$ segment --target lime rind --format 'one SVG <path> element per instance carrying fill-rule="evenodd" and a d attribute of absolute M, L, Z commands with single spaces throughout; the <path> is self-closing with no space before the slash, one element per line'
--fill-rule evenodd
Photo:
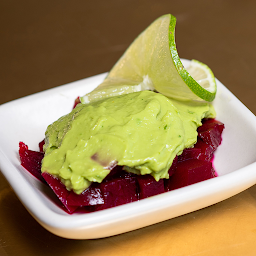
<path fill-rule="evenodd" d="M 175 39 L 175 34 L 176 18 L 171 18 L 169 28 L 169 44 L 170 52 L 172 56 L 172 58 L 178 72 L 183 80 L 193 93 L 202 99 L 209 102 L 213 101 L 216 95 L 216 85 L 213 73 L 210 68 L 206 65 L 200 62 L 200 64 L 204 66 L 211 75 L 212 78 L 214 79 L 215 87 L 212 92 L 207 90 L 200 85 L 190 74 L 184 67 L 179 57 L 176 46 Z M 191 60 L 194 61 L 199 62 L 195 60 Z"/>

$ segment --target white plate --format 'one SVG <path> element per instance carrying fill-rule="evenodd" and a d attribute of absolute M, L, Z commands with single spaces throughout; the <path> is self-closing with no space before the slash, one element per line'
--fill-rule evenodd
<path fill-rule="evenodd" d="M 96 87 L 104 78 L 107 74 L 103 74 L 78 81 L 16 100 L 0 106 L 0 169 L 21 201 L 34 218 L 49 231 L 59 236 L 76 239 L 88 239 L 106 237 L 130 231 L 182 215 L 216 203 L 232 196 L 246 189 L 256 183 L 256 156 L 255 152 L 256 140 L 256 117 L 223 85 L 217 80 L 218 91 L 214 103 L 217 113 L 217 119 L 225 123 L 222 143 L 215 155 L 214 165 L 218 173 L 219 177 L 139 201 L 105 210 L 93 213 L 68 215 L 58 205 L 55 197 L 48 187 L 41 183 L 20 166 L 18 154 L 18 147 L 19 141 L 23 141 L 33 150 L 38 150 L 38 142 L 43 139 L 46 126 L 71 110 L 75 97 L 83 95 Z M 183 60 L 184 65 L 190 64 L 188 60 Z"/>

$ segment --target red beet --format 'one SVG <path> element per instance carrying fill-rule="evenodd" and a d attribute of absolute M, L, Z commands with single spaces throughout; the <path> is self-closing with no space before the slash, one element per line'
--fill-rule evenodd
<path fill-rule="evenodd" d="M 60 179 L 57 178 L 52 175 L 45 172 L 41 174 L 43 177 L 54 192 L 66 208 L 69 213 L 71 213 L 75 211 L 78 207 L 89 206 L 104 204 L 104 202 L 99 185 L 100 184 L 96 183 L 92 184 L 89 188 L 80 194 L 77 194 L 72 191 L 68 191 L 65 186 L 61 183 Z"/>
<path fill-rule="evenodd" d="M 211 145 L 208 144 L 204 142 L 199 138 L 198 139 L 198 140 L 196 144 L 195 143 L 194 148 L 198 148 L 202 151 L 201 152 L 198 157 L 197 159 L 199 160 L 210 161 L 212 160 L 213 154 L 215 150 L 215 148 Z"/>
<path fill-rule="evenodd" d="M 171 176 L 176 172 L 176 169 L 178 161 L 178 157 L 176 156 L 174 159 L 172 164 L 168 172 L 169 174 L 169 179 L 164 179 L 164 183 L 165 191 L 169 191 L 169 184 Z"/>
<path fill-rule="evenodd" d="M 39 148 L 40 152 L 44 153 L 43 149 L 44 143 L 45 145 L 45 140 L 42 140 L 39 144 Z"/>
<path fill-rule="evenodd" d="M 223 123 L 215 119 L 203 119 L 202 124 L 203 125 L 198 128 L 198 132 L 205 131 L 212 129 L 214 129 L 216 126 L 218 130 L 221 134 L 224 128 L 225 127 Z"/>
<path fill-rule="evenodd" d="M 40 152 L 29 150 L 27 145 L 22 142 L 19 142 L 19 154 L 21 162 L 21 165 L 27 170 L 35 177 L 43 182 L 45 182 L 41 175 L 41 163 L 44 156 L 44 154 Z"/>
<path fill-rule="evenodd" d="M 205 119 L 202 126 L 198 128 L 198 136 L 201 140 L 207 144 L 212 146 L 215 151 L 220 144 L 221 142 L 221 134 L 224 128 L 224 124 L 214 119 Z"/>
<path fill-rule="evenodd" d="M 138 175 L 137 178 L 138 183 L 139 187 L 139 199 L 141 199 L 156 195 L 161 193 L 165 192 L 164 184 L 164 180 L 162 179 L 158 181 L 155 180 L 152 176 L 148 174 L 149 175 Z"/>
<path fill-rule="evenodd" d="M 172 190 L 186 186 L 202 181 L 215 177 L 213 168 L 211 162 L 204 161 L 196 159 L 189 159 L 189 160 L 178 162 L 175 173 L 172 175 L 169 181 L 169 190 Z"/>
<path fill-rule="evenodd" d="M 57 178 L 52 175 L 45 172 L 41 174 L 45 180 L 53 191 L 57 196 L 64 206 L 65 206 L 68 213 L 72 213 L 79 207 L 77 206 L 69 206 L 67 202 L 67 198 L 70 193 L 66 188 L 64 184 Z"/>
<path fill-rule="evenodd" d="M 104 179 L 104 181 L 108 181 L 114 179 L 114 178 L 118 178 L 124 176 L 126 172 L 124 171 L 123 170 L 123 166 L 120 166 L 116 165 Z"/>
<path fill-rule="evenodd" d="M 189 148 L 185 149 L 181 155 L 177 157 L 179 162 L 184 161 L 190 159 L 199 159 L 201 155 L 201 148 L 197 148 L 196 147 L 192 148 Z"/>
<path fill-rule="evenodd" d="M 100 184 L 100 188 L 102 192 L 104 200 L 104 205 L 100 205 L 95 209 L 100 210 L 120 205 L 132 202 L 138 200 L 138 196 L 137 189 L 136 179 L 135 175 L 129 174 L 128 173 L 121 177 L 115 178 L 114 178 L 108 181 L 104 181 Z"/>
<path fill-rule="evenodd" d="M 176 167 L 178 162 L 178 158 L 177 155 L 174 159 L 172 164 L 168 172 L 170 178 L 172 175 L 173 175 L 176 169 Z"/>
<path fill-rule="evenodd" d="M 198 129 L 198 138 L 197 142 L 194 146 L 194 148 L 185 149 L 182 154 L 178 158 L 179 162 L 182 161 L 190 159 L 195 159 L 207 161 L 211 161 L 213 156 L 214 151 L 215 151 L 220 144 L 221 142 L 221 134 L 224 128 L 224 124 L 214 119 L 204 119 L 203 122 L 202 127 L 201 125 Z"/>
<path fill-rule="evenodd" d="M 66 199 L 67 199 L 67 204 L 70 206 L 88 206 L 99 205 L 104 204 L 104 200 L 98 183 L 93 183 L 91 186 L 80 194 L 77 194 L 72 191 L 70 191 L 70 192 Z"/>

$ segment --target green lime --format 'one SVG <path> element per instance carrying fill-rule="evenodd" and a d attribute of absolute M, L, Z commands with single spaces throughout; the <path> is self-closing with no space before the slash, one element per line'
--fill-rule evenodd
<path fill-rule="evenodd" d="M 212 101 L 215 97 L 216 91 L 216 84 L 214 76 L 209 67 L 202 63 L 197 61 L 191 61 L 191 65 L 186 70 L 183 65 L 178 55 L 175 42 L 175 34 L 176 18 L 170 14 L 161 16 L 157 19 L 135 39 L 111 70 L 105 80 L 95 90 L 81 98 L 82 103 L 87 103 L 99 100 L 101 99 L 143 90 L 155 90 L 163 94 L 168 97 L 184 100 Z"/>

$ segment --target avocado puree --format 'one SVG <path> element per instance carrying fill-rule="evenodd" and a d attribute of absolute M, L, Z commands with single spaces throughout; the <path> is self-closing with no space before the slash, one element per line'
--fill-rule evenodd
<path fill-rule="evenodd" d="M 44 150 L 45 154 L 42 164 L 42 172 L 47 172 L 60 178 L 67 188 L 74 191 L 78 194 L 90 186 L 91 182 L 101 182 L 108 174 L 114 165 L 122 165 L 128 171 L 143 175 L 150 174 L 157 180 L 168 177 L 168 171 L 176 155 L 181 154 L 184 148 L 193 147 L 197 140 L 197 127 L 201 125 L 201 120 L 205 117 L 213 118 L 215 114 L 213 107 L 209 103 L 187 102 L 181 102 L 169 99 L 161 94 L 150 91 L 143 91 L 106 99 L 86 105 L 80 104 L 70 113 L 62 117 L 47 128 Z"/>

